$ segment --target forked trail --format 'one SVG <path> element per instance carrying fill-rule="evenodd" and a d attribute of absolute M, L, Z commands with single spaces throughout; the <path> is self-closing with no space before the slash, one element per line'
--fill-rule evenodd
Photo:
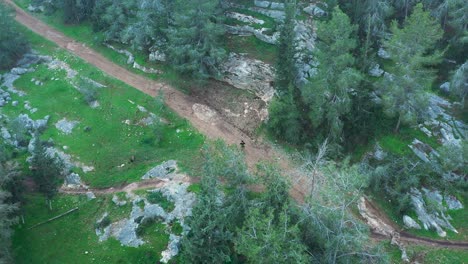
<path fill-rule="evenodd" d="M 191 97 L 163 82 L 151 80 L 137 74 L 133 73 L 122 67 L 115 64 L 97 52 L 89 48 L 85 45 L 66 36 L 24 11 L 10 0 L 3 0 L 15 8 L 16 12 L 16 20 L 34 32 L 57 44 L 60 47 L 65 49 L 113 77 L 151 96 L 156 96 L 160 90 L 165 96 L 165 101 L 168 106 L 179 115 L 188 120 L 198 131 L 202 133 L 210 139 L 222 139 L 229 144 L 239 144 L 242 140 L 246 143 L 245 147 L 246 161 L 250 168 L 254 168 L 255 164 L 261 161 L 271 161 L 277 163 L 286 171 L 291 171 L 291 167 L 285 156 L 275 150 L 269 144 L 250 137 L 239 129 L 222 118 L 218 118 L 215 122 L 208 123 L 196 117 L 193 112 L 192 107 L 195 103 L 199 103 L 196 98 Z M 77 194 L 85 193 L 88 191 L 92 191 L 97 194 L 115 193 L 116 192 L 150 188 L 159 188 L 164 186 L 166 182 L 159 180 L 148 180 L 137 183 L 133 183 L 125 186 L 104 189 L 76 190 L 71 190 L 61 189 L 62 193 Z M 468 243 L 462 242 L 453 242 L 435 240 L 417 237 L 404 232 L 400 232 L 401 240 L 410 243 L 415 243 L 434 246 L 463 249 L 468 249 Z M 300 184 L 295 184 L 291 191 L 291 196 L 296 200 L 300 202 L 304 200 L 304 193 L 301 188 Z M 190 178 L 183 181 L 193 181 Z M 378 234 L 374 236 L 378 239 Z"/>

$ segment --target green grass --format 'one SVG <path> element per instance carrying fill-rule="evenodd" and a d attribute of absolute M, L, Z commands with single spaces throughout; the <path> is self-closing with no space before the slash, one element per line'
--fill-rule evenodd
<path fill-rule="evenodd" d="M 162 193 L 158 191 L 154 191 L 156 192 L 151 192 L 147 193 L 147 197 L 146 195 L 148 202 L 149 202 L 153 204 L 157 204 L 163 208 L 166 212 L 170 212 L 174 210 L 175 206 L 174 203 L 170 202 L 166 197 L 164 197 Z"/>
<path fill-rule="evenodd" d="M 66 62 L 82 76 L 88 77 L 108 86 L 99 90 L 99 100 L 101 107 L 94 109 L 90 108 L 83 99 L 83 95 L 78 91 L 66 80 L 64 71 L 57 72 L 48 70 L 46 65 L 38 65 L 35 72 L 25 74 L 14 83 L 17 88 L 26 92 L 27 96 L 23 99 L 13 95 L 13 100 L 20 100 L 20 106 L 16 107 L 9 105 L 3 108 L 4 112 L 10 116 L 14 116 L 26 110 L 20 108 L 24 100 L 30 101 L 31 105 L 39 109 L 36 113 L 32 114 L 32 118 L 42 118 L 47 115 L 51 116 L 49 126 L 43 135 L 43 139 L 53 138 L 57 147 L 68 146 L 67 153 L 71 154 L 82 163 L 96 167 L 94 171 L 81 175 L 85 182 L 94 187 L 105 187 L 139 180 L 146 171 L 165 160 L 172 159 L 178 160 L 181 169 L 191 174 L 197 171 L 200 158 L 198 152 L 204 141 L 204 137 L 196 132 L 185 119 L 182 119 L 165 107 L 160 110 L 151 97 L 119 81 L 109 77 L 97 69 L 65 51 L 58 48 L 28 30 L 24 29 L 34 48 L 44 54 L 49 54 L 61 60 Z M 167 120 L 169 124 L 161 124 L 162 139 L 159 143 L 155 138 L 153 129 L 149 126 L 133 125 L 148 115 L 137 110 L 136 105 L 141 105 L 158 116 Z M 64 135 L 55 128 L 54 123 L 63 118 L 80 122 L 70 135 Z M 30 82 L 32 78 L 39 79 L 44 82 L 44 86 L 37 86 Z M 132 125 L 123 124 L 124 120 L 130 120 Z M 90 133 L 85 131 L 84 127 L 91 127 Z M 135 162 L 130 162 L 130 156 L 135 156 Z M 60 78 L 54 81 L 50 78 Z M 176 133 L 177 128 L 182 132 Z"/>
<path fill-rule="evenodd" d="M 42 195 L 27 195 L 27 202 L 24 207 L 26 224 L 17 226 L 13 239 L 13 250 L 16 263 L 49 263 L 130 263 L 156 263 L 160 258 L 160 252 L 165 249 L 168 242 L 168 235 L 159 227 L 155 228 L 152 226 L 148 227 L 142 239 L 149 242 L 137 248 L 124 247 L 116 240 L 112 238 L 103 242 L 99 242 L 94 229 L 95 222 L 107 211 L 112 222 L 129 215 L 130 208 L 115 206 L 111 201 L 111 196 L 101 196 L 89 202 L 85 196 L 58 196 L 52 202 L 53 210 L 49 211 Z M 26 228 L 67 211 L 78 206 L 79 210 L 56 220 L 29 230 Z"/>
<path fill-rule="evenodd" d="M 243 37 L 241 36 L 226 36 L 226 49 L 231 52 L 240 53 L 245 53 L 249 58 L 256 59 L 263 61 L 270 64 L 274 64 L 275 63 L 278 51 L 277 50 L 277 46 L 270 44 L 264 42 L 258 39 L 254 36 Z"/>

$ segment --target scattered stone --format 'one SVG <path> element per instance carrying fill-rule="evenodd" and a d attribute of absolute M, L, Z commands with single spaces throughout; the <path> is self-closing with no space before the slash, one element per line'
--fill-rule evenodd
<path fill-rule="evenodd" d="M 430 146 L 429 145 L 422 142 L 417 139 L 414 139 L 412 143 L 408 145 L 415 155 L 425 162 L 429 163 L 429 157 L 432 155 L 439 156 L 439 154 Z"/>
<path fill-rule="evenodd" d="M 271 44 L 277 44 L 278 42 L 280 33 L 278 32 L 271 32 L 271 29 L 265 28 L 257 29 L 251 26 L 247 25 L 231 26 L 233 25 L 225 25 L 225 27 L 226 31 L 230 34 L 242 36 L 254 36 L 258 39 L 264 42 Z"/>
<path fill-rule="evenodd" d="M 66 176 L 64 181 L 64 185 L 66 188 L 75 189 L 81 188 L 84 186 L 81 181 L 79 174 L 75 173 L 70 173 L 70 174 Z"/>
<path fill-rule="evenodd" d="M 265 15 L 274 19 L 278 21 L 283 21 L 285 18 L 285 12 L 282 10 L 274 10 L 258 7 L 250 7 L 249 10 L 252 11 Z"/>
<path fill-rule="evenodd" d="M 315 4 L 310 4 L 310 5 L 303 9 L 303 11 L 307 13 L 312 16 L 315 16 L 320 17 L 326 15 L 326 12 Z"/>
<path fill-rule="evenodd" d="M 98 108 L 100 105 L 99 101 L 95 100 L 91 102 L 90 101 L 89 106 L 92 108 Z"/>
<path fill-rule="evenodd" d="M 147 112 L 146 108 L 142 106 L 138 105 L 137 106 L 137 107 L 140 112 L 145 112 L 143 113 Z"/>
<path fill-rule="evenodd" d="M 167 249 L 160 253 L 162 257 L 160 261 L 163 263 L 166 263 L 171 259 L 178 254 L 179 250 L 179 246 L 181 237 L 173 234 L 170 234 L 169 239 L 169 243 Z"/>
<path fill-rule="evenodd" d="M 12 106 L 16 107 L 17 106 L 19 102 L 17 101 L 13 101 L 12 104 Z"/>
<path fill-rule="evenodd" d="M 14 67 L 16 68 L 12 68 L 10 72 L 12 74 L 18 75 L 22 75 L 26 73 L 34 71 L 33 69 L 29 69 L 18 67 Z"/>
<path fill-rule="evenodd" d="M 406 215 L 403 216 L 403 221 L 404 225 L 408 228 L 419 229 L 421 229 L 421 227 L 415 220 L 410 217 Z"/>
<path fill-rule="evenodd" d="M 443 197 L 447 205 L 448 209 L 452 210 L 456 210 L 463 209 L 464 207 L 463 205 L 455 196 L 451 195 L 447 195 Z"/>
<path fill-rule="evenodd" d="M 440 86 L 440 90 L 445 93 L 449 93 L 450 91 L 450 82 L 446 82 L 441 85 Z"/>
<path fill-rule="evenodd" d="M 133 54 L 130 52 L 126 50 L 124 50 L 118 49 L 107 43 L 104 43 L 104 45 L 113 50 L 119 53 L 119 54 L 123 54 L 123 55 L 127 56 L 127 64 L 133 64 L 135 60 Z"/>
<path fill-rule="evenodd" d="M 373 156 L 376 160 L 381 161 L 385 159 L 387 155 L 387 154 L 378 143 L 376 143 L 374 151 Z"/>
<path fill-rule="evenodd" d="M 70 79 L 72 79 L 77 76 L 78 72 L 72 69 L 71 68 L 68 64 L 62 61 L 56 59 L 51 61 L 48 64 L 48 68 L 56 70 L 57 69 L 65 70 L 67 74 L 67 78 Z"/>
<path fill-rule="evenodd" d="M 154 61 L 158 61 L 165 62 L 166 60 L 166 56 L 162 51 L 156 50 L 154 51 L 152 51 L 149 55 L 149 61 L 154 62 Z"/>
<path fill-rule="evenodd" d="M 193 112 L 196 117 L 205 122 L 208 123 L 214 124 L 218 118 L 218 114 L 214 110 L 209 107 L 205 105 L 195 103 L 192 107 Z"/>
<path fill-rule="evenodd" d="M 253 24 L 257 24 L 262 25 L 266 22 L 262 21 L 264 20 L 258 19 L 252 16 L 239 13 L 235 12 L 226 12 L 225 14 L 227 17 L 235 19 L 245 23 Z"/>
<path fill-rule="evenodd" d="M 381 69 L 379 64 L 375 64 L 369 71 L 369 75 L 375 77 L 379 77 L 383 75 L 384 73 L 385 72 Z"/>
<path fill-rule="evenodd" d="M 123 200 L 120 200 L 118 196 L 114 195 L 112 199 L 112 202 L 118 206 L 123 206 L 127 204 L 127 201 Z"/>
<path fill-rule="evenodd" d="M 379 47 L 378 53 L 377 53 L 380 58 L 386 59 L 390 59 L 390 57 L 391 57 L 389 53 L 381 47 L 380 49 Z"/>
<path fill-rule="evenodd" d="M 55 126 L 56 128 L 65 134 L 71 134 L 73 129 L 79 122 L 77 121 L 70 121 L 65 118 L 64 118 L 60 120 L 55 124 Z"/>
<path fill-rule="evenodd" d="M 173 174 L 177 169 L 177 164 L 175 160 L 170 160 L 165 162 L 164 162 L 148 171 L 142 178 L 143 179 L 158 178 L 168 178 L 170 179 L 173 175 Z"/>
<path fill-rule="evenodd" d="M 95 194 L 92 192 L 90 191 L 86 193 L 87 198 L 88 200 L 92 200 L 96 198 Z"/>
<path fill-rule="evenodd" d="M 146 73 L 157 74 L 161 74 L 162 72 L 162 71 L 155 69 L 152 68 L 148 68 L 144 66 L 140 65 L 136 62 L 133 63 L 133 68 L 140 70 Z"/>

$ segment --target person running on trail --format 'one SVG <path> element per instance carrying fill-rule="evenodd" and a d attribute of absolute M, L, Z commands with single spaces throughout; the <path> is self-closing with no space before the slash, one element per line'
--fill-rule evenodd
<path fill-rule="evenodd" d="M 240 145 L 243 150 L 245 147 L 245 142 L 242 140 L 241 139 Z"/>

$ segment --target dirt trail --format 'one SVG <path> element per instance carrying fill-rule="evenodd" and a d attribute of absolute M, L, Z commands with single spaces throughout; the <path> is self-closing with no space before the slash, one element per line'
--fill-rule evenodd
<path fill-rule="evenodd" d="M 193 112 L 192 107 L 195 103 L 199 103 L 193 98 L 162 82 L 153 81 L 131 72 L 126 69 L 115 64 L 100 54 L 83 44 L 65 36 L 60 32 L 55 30 L 38 19 L 25 12 L 10 0 L 3 0 L 15 8 L 16 12 L 16 20 L 38 34 L 46 38 L 98 68 L 109 75 L 151 96 L 155 96 L 160 91 L 164 92 L 166 103 L 169 107 L 179 115 L 189 120 L 194 127 L 210 139 L 222 139 L 229 144 L 238 144 L 243 139 L 246 143 L 245 147 L 246 159 L 248 165 L 252 168 L 260 161 L 265 160 L 274 161 L 287 171 L 290 171 L 290 165 L 285 157 L 272 148 L 269 144 L 263 143 L 261 140 L 252 138 L 247 135 L 231 124 L 220 118 L 214 122 L 208 123 L 196 117 Z M 72 190 L 61 189 L 61 193 L 76 194 L 86 193 L 88 191 L 92 191 L 97 194 L 113 193 L 123 191 L 129 191 L 148 188 L 156 188 L 164 186 L 166 182 L 154 179 L 131 184 L 124 186 L 104 189 Z M 408 243 L 414 243 L 435 246 L 453 248 L 468 249 L 468 243 L 464 242 L 454 242 L 435 240 L 417 237 L 403 231 L 399 231 L 402 240 Z M 304 200 L 304 193 L 301 189 L 299 184 L 295 184 L 291 192 L 291 196 L 296 200 L 300 202 Z M 378 238 L 383 236 L 373 233 L 374 237 Z M 386 219 L 383 214 L 379 211 L 379 215 Z"/>
<path fill-rule="evenodd" d="M 57 44 L 60 47 L 65 49 L 89 63 L 95 66 L 107 74 L 151 96 L 156 96 L 160 90 L 165 96 L 165 101 L 168 106 L 180 116 L 187 119 L 198 131 L 206 136 L 210 139 L 222 139 L 228 144 L 239 144 L 242 139 L 245 143 L 246 161 L 250 168 L 254 168 L 257 163 L 264 160 L 277 162 L 284 169 L 288 170 L 289 165 L 285 158 L 268 144 L 257 138 L 252 138 L 225 120 L 220 118 L 214 121 L 206 122 L 196 117 L 191 107 L 196 103 L 202 103 L 165 83 L 160 81 L 154 81 L 134 73 L 122 67 L 117 65 L 89 47 L 66 36 L 29 14 L 23 10 L 10 0 L 3 0 L 15 8 L 16 12 L 16 20 L 27 27 L 34 32 Z M 298 187 L 293 187 L 292 196 L 299 201 L 303 201 L 303 194 Z"/>

